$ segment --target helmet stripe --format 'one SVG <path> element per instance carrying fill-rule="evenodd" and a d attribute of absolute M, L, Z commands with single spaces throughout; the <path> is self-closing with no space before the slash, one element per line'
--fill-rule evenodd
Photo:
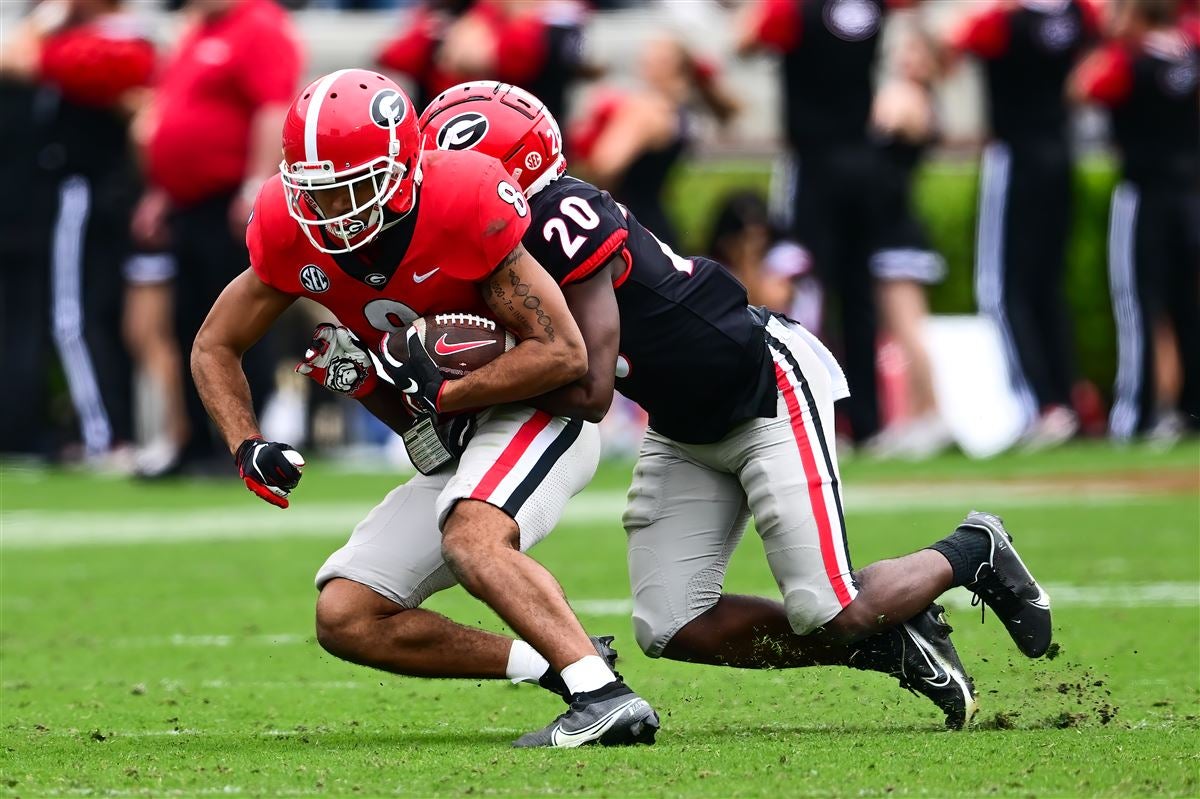
<path fill-rule="evenodd" d="M 342 69 L 331 73 L 322 78 L 315 88 L 305 116 L 305 160 L 311 163 L 319 161 L 317 149 L 317 133 L 320 111 L 324 101 L 333 83 L 342 75 L 352 70 Z"/>

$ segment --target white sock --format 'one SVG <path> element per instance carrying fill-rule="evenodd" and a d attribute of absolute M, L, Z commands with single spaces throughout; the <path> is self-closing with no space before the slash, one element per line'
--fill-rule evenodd
<path fill-rule="evenodd" d="M 563 669 L 561 674 L 570 694 L 594 691 L 614 681 L 616 677 L 606 662 L 600 657 L 596 655 L 589 655 L 571 664 Z"/>
<path fill-rule="evenodd" d="M 521 640 L 514 640 L 510 650 L 506 671 L 506 675 L 513 683 L 526 682 L 537 683 L 541 677 L 549 668 L 549 662 L 537 652 L 532 646 Z"/>

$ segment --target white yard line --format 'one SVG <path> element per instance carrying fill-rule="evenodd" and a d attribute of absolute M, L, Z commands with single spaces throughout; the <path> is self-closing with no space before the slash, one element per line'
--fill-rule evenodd
<path fill-rule="evenodd" d="M 111 511 L 32 510 L 0 512 L 0 547 L 11 550 L 57 548 L 98 545 L 291 538 L 313 538 L 344 539 L 371 507 L 370 502 L 305 504 L 302 497 L 285 513 L 247 498 L 241 507 Z M 846 489 L 847 514 L 880 514 L 908 510 L 949 510 L 964 512 L 974 507 L 1009 508 L 1115 505 L 1141 501 L 1153 495 L 1099 488 L 1045 491 L 1029 485 L 1014 486 L 932 482 L 927 492 L 915 491 L 912 486 L 862 485 Z M 624 490 L 584 491 L 567 505 L 563 525 L 606 524 L 618 531 L 625 502 Z"/>

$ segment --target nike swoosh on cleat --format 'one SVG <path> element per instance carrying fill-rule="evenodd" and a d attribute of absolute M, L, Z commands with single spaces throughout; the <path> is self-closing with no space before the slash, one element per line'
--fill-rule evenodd
<path fill-rule="evenodd" d="M 437 355 L 448 356 L 497 343 L 493 340 L 486 340 L 455 343 L 449 343 L 447 340 L 447 334 L 443 334 L 435 343 L 434 350 Z"/>
<path fill-rule="evenodd" d="M 578 746 L 599 738 L 616 723 L 622 713 L 626 712 L 639 703 L 646 704 L 640 697 L 636 697 L 619 706 L 590 725 L 575 731 L 564 730 L 561 725 L 555 727 L 551 733 L 551 744 L 555 747 L 569 748 Z"/>
<path fill-rule="evenodd" d="M 414 283 L 420 284 L 431 277 L 440 270 L 440 266 L 435 268 L 426 273 L 419 275 L 414 273 L 412 276 Z"/>

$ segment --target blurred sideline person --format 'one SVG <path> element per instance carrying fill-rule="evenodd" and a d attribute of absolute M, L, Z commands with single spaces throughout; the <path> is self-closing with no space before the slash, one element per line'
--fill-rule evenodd
<path fill-rule="evenodd" d="M 132 253 L 124 265 L 125 293 L 122 332 L 124 342 L 141 377 L 147 380 L 152 400 L 147 407 L 139 407 L 140 416 L 149 423 L 149 438 L 135 455 L 135 474 L 154 478 L 176 467 L 180 453 L 187 442 L 190 430 L 187 418 L 182 357 L 174 325 L 174 279 L 177 272 L 173 255 L 167 251 L 141 251 Z"/>
<path fill-rule="evenodd" d="M 279 131 L 302 70 L 302 54 L 286 12 L 270 0 L 191 0 L 186 6 L 187 24 L 157 83 L 147 114 L 144 155 L 148 186 L 135 212 L 135 228 L 143 244 L 168 241 L 175 260 L 174 297 L 175 328 L 181 351 L 188 352 L 206 314 L 221 290 L 249 261 L 243 235 L 258 185 L 278 168 Z M 188 441 L 173 462 L 159 465 L 165 475 L 178 469 L 212 471 L 221 457 L 190 375 L 184 372 Z M 257 403 L 264 401 L 274 377 L 269 351 L 260 345 L 246 355 L 244 366 Z"/>
<path fill-rule="evenodd" d="M 1123 0 L 1116 7 L 1113 41 L 1087 59 L 1075 73 L 1071 89 L 1076 99 L 1098 103 L 1108 109 L 1122 165 L 1121 181 L 1112 194 L 1109 242 L 1109 279 L 1118 334 L 1118 369 L 1109 427 L 1112 437 L 1123 442 L 1141 434 L 1168 441 L 1200 426 L 1200 22 L 1182 20 L 1175 0 Z M 1170 396 L 1171 372 L 1179 375 L 1177 396 Z M 1165 356 L 1175 361 L 1164 369 L 1159 360 Z"/>
<path fill-rule="evenodd" d="M 647 223 L 667 246 L 678 246 L 678 235 L 664 208 L 664 192 L 669 175 L 694 139 L 693 98 L 697 97 L 722 126 L 730 121 L 740 106 L 720 83 L 713 65 L 697 60 L 681 42 L 666 37 L 653 39 L 642 48 L 636 69 L 641 87 L 631 92 L 601 91 L 569 134 L 569 144 L 582 172 Z"/>
<path fill-rule="evenodd" d="M 745 288 L 749 304 L 763 306 L 774 312 L 786 313 L 792 305 L 793 286 L 787 277 L 768 269 L 765 262 L 774 238 L 770 225 L 766 201 L 756 192 L 748 190 L 727 196 L 719 206 L 710 230 L 709 243 L 705 250 L 711 259 L 723 265 Z"/>
<path fill-rule="evenodd" d="M 889 222 L 878 183 L 887 170 L 881 148 L 869 136 L 877 50 L 884 21 L 893 8 L 909 4 L 901 0 L 759 0 L 750 6 L 738 36 L 738 50 L 743 56 L 764 50 L 779 56 L 785 134 L 790 160 L 784 193 L 794 237 L 810 253 L 827 295 L 837 303 L 836 314 L 851 396 L 845 406 L 856 445 L 869 441 L 881 429 L 876 370 L 877 318 L 874 283 L 869 268 L 869 257 L 880 248 L 881 228 Z"/>
<path fill-rule="evenodd" d="M 914 172 L 937 133 L 931 86 L 940 72 L 935 46 L 920 30 L 906 30 L 900 39 L 893 76 L 879 87 L 872 108 L 872 124 L 884 153 L 878 190 L 885 195 L 887 206 L 877 251 L 870 256 L 870 269 L 875 279 L 882 330 L 894 340 L 905 356 L 907 417 L 887 425 L 868 445 L 868 452 L 879 458 L 925 459 L 944 450 L 953 444 L 951 432 L 939 414 L 933 386 L 932 368 L 922 335 L 929 314 L 925 287 L 940 282 L 946 274 L 945 260 L 931 248 L 927 235 L 912 206 Z"/>
<path fill-rule="evenodd" d="M 762 305 L 774 312 L 785 314 L 810 331 L 819 331 L 821 327 L 821 288 L 812 271 L 811 260 L 805 250 L 779 234 L 770 220 L 767 202 L 757 191 L 742 191 L 731 194 L 720 205 L 710 229 L 710 239 L 706 251 L 713 260 L 725 266 L 745 287 L 750 305 Z"/>
<path fill-rule="evenodd" d="M 848 394 L 839 365 L 814 336 L 784 317 L 748 305 L 745 290 L 721 265 L 704 258 L 679 256 L 599 188 L 565 174 L 566 161 L 556 148 L 558 125 L 535 98 L 504 84 L 471 83 L 446 91 L 421 116 L 424 140 L 431 144 L 465 115 L 483 115 L 490 122 L 470 148 L 500 158 L 528 196 L 531 224 L 522 241 L 557 281 L 587 345 L 587 374 L 539 404 L 554 401 L 554 412 L 597 420 L 607 412 L 616 390 L 648 410 L 650 423 L 634 473 L 625 516 L 636 641 L 649 656 L 747 669 L 840 665 L 888 673 L 940 706 L 950 727 L 964 727 L 976 709 L 975 691 L 956 654 L 935 599 L 951 586 L 966 585 L 999 614 L 1021 650 L 1030 657 L 1043 655 L 1051 636 L 1048 600 L 1019 559 L 999 519 L 972 512 L 953 534 L 922 551 L 855 570 L 850 564 L 836 455 L 832 447 L 833 403 Z M 725 569 L 752 514 L 783 601 L 722 593 Z"/>
<path fill-rule="evenodd" d="M 175 325 L 175 281 L 178 270 L 170 245 L 170 231 L 160 221 L 168 212 L 166 208 L 155 207 L 153 202 L 139 202 L 129 222 L 133 250 L 124 263 L 125 307 L 122 322 L 123 340 L 133 360 L 136 375 L 146 382 L 145 389 L 136 396 L 145 403 L 135 406 L 147 436 L 136 454 L 134 469 L 136 476 L 154 478 L 168 473 L 179 467 L 179 457 L 190 435 L 185 396 L 183 361 Z M 149 96 L 141 97 L 131 131 L 142 174 L 147 170 L 144 161 L 150 129 Z M 164 205 L 168 202 L 165 193 L 153 194 L 153 200 Z"/>
<path fill-rule="evenodd" d="M 974 11 L 950 36 L 950 49 L 982 60 L 991 134 L 981 161 L 975 285 L 976 300 L 981 312 L 994 319 L 1004 340 L 1012 381 L 1029 423 L 1022 445 L 1027 449 L 1050 448 L 1073 438 L 1079 430 L 1079 420 L 1071 405 L 1071 388 L 1074 375 L 1072 317 L 1065 293 L 1066 249 L 1071 217 L 1073 160 L 1070 150 L 1066 83 L 1069 73 L 1099 34 L 1099 17 L 1088 0 L 997 0 Z"/>
<path fill-rule="evenodd" d="M 417 106 L 422 108 L 441 91 L 465 80 L 482 78 L 503 80 L 544 96 L 557 113 L 565 116 L 568 90 L 577 79 L 594 77 L 597 71 L 583 59 L 583 37 L 589 13 L 587 4 L 579 0 L 428 0 L 419 4 L 407 18 L 407 28 L 385 44 L 376 59 L 382 68 L 408 77 L 414 82 Z"/>
<path fill-rule="evenodd" d="M 318 301 L 347 327 L 319 326 L 301 372 L 353 396 L 402 434 L 420 474 L 392 491 L 355 529 L 346 545 L 331 555 L 317 575 L 316 637 L 328 652 L 351 662 L 411 676 L 505 679 L 538 682 L 567 699 L 570 708 L 550 725 L 517 739 L 516 747 L 653 743 L 659 716 L 614 674 L 604 640 L 588 638 L 553 576 L 524 552 L 552 531 L 568 499 L 591 479 L 599 458 L 596 425 L 535 409 L 522 401 L 569 383 L 587 371 L 587 349 L 556 284 L 520 243 L 530 221 L 529 203 L 495 160 L 471 151 L 422 153 L 415 108 L 395 83 L 374 71 L 351 69 L 328 73 L 302 90 L 285 117 L 281 173 L 263 184 L 247 234 L 251 266 L 231 281 L 213 307 L 191 350 L 195 381 L 251 492 L 282 508 L 301 478 L 302 458 L 287 444 L 262 440 L 239 359 L 298 297 Z M 489 316 L 520 339 L 514 348 L 459 380 L 446 380 L 431 358 L 413 321 L 436 312 Z M 428 596 L 457 583 L 492 608 L 523 640 L 465 627 L 420 606 Z M 388 341 L 401 337 L 408 354 L 398 361 Z M 377 373 L 364 347 L 378 353 L 384 372 Z"/>
<path fill-rule="evenodd" d="M 49 252 L 56 202 L 54 172 L 62 161 L 62 151 L 50 134 L 54 105 L 54 89 L 31 80 L 36 60 L 36 38 L 25 30 L 30 25 L 46 26 L 54 23 L 28 20 L 16 22 L 0 41 L 0 135 L 0 169 L 12 184 L 25 190 L 0 192 L 0 346 L 6 354 L 5 369 L 9 380 L 23 390 L 0 392 L 0 455 L 36 459 L 48 457 L 54 447 L 50 436 L 47 401 L 51 355 L 49 308 L 50 259 Z M 35 5 L 29 14 L 38 15 L 45 12 Z"/>
<path fill-rule="evenodd" d="M 12 72 L 42 83 L 53 90 L 40 98 L 51 109 L 48 136 L 55 150 L 53 170 L 57 200 L 50 246 L 50 293 L 53 336 L 77 416 L 86 460 L 96 466 L 128 472 L 132 453 L 131 369 L 120 335 L 122 307 L 122 263 L 129 250 L 128 220 L 138 190 L 128 133 L 133 94 L 149 82 L 155 63 L 155 52 L 141 23 L 116 0 L 49 0 L 27 18 L 11 47 L 24 57 L 24 64 L 9 63 Z"/>

